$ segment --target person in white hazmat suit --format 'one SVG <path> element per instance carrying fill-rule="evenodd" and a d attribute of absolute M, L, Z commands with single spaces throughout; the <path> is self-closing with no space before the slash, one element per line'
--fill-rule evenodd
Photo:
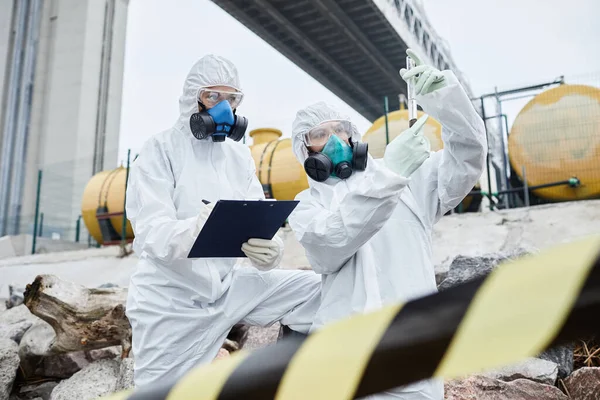
<path fill-rule="evenodd" d="M 474 109 L 466 93 L 451 71 L 439 71 L 420 62 L 415 54 L 409 51 L 417 65 L 415 69 L 399 71 L 405 80 L 412 80 L 416 87 L 417 99 L 424 111 L 438 120 L 443 126 L 444 149 L 431 154 L 429 143 L 422 133 L 427 114 L 387 145 L 383 161 L 369 158 L 364 171 L 353 171 L 347 179 L 319 176 L 310 171 L 319 162 L 309 161 L 313 157 L 327 156 L 333 165 L 320 170 L 338 172 L 339 152 L 332 151 L 331 143 L 342 144 L 352 151 L 345 160 L 355 158 L 360 136 L 347 117 L 324 103 L 318 103 L 298 112 L 293 125 L 293 149 L 297 158 L 314 177 L 309 180 L 309 188 L 298 195 L 299 205 L 290 218 L 290 224 L 297 238 L 304 247 L 309 261 L 316 272 L 322 275 L 322 301 L 310 331 L 316 330 L 331 322 L 354 314 L 367 312 L 391 303 L 403 302 L 436 292 L 431 243 L 433 225 L 448 211 L 457 206 L 473 187 L 482 174 L 487 146 L 483 122 Z M 443 399 L 443 381 L 427 380 L 372 396 L 377 399 Z"/>
<path fill-rule="evenodd" d="M 221 57 L 209 55 L 202 58 L 194 65 L 186 78 L 180 100 L 180 117 L 172 128 L 154 136 L 146 142 L 132 167 L 127 194 L 126 212 L 135 233 L 134 250 L 140 258 L 130 282 L 126 310 L 133 331 L 134 377 L 136 386 L 157 382 L 164 378 L 172 379 L 182 375 L 196 364 L 210 362 L 214 359 L 231 328 L 238 323 L 267 326 L 277 321 L 293 330 L 307 333 L 319 304 L 320 277 L 311 271 L 293 271 L 276 269 L 282 257 L 283 241 L 276 236 L 273 240 L 251 239 L 241 247 L 254 267 L 236 265 L 237 259 L 188 259 L 187 255 L 216 201 L 220 199 L 264 199 L 263 189 L 255 173 L 255 165 L 248 146 L 238 142 L 243 136 L 247 121 L 235 112 L 242 98 L 237 70 L 231 62 Z M 210 201 L 209 205 L 203 204 L 202 199 Z"/>

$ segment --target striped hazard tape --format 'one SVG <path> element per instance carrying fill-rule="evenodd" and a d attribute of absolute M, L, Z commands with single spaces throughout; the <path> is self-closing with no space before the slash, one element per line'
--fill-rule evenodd
<path fill-rule="evenodd" d="M 600 236 L 556 247 L 546 252 L 505 263 L 487 276 L 402 305 L 387 306 L 376 312 L 352 317 L 332 324 L 304 339 L 290 339 L 251 353 L 243 351 L 234 354 L 228 359 L 194 369 L 178 381 L 162 382 L 130 392 L 119 393 L 108 398 L 113 400 L 268 399 L 352 399 L 431 377 L 453 378 L 516 362 L 525 357 L 536 355 L 550 347 L 600 332 Z"/>

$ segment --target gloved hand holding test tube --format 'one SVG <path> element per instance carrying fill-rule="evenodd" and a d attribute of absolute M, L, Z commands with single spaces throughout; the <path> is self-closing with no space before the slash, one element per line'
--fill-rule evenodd
<path fill-rule="evenodd" d="M 409 79 L 407 82 L 407 103 L 409 119 L 409 127 L 411 127 L 416 123 L 417 119 L 417 103 L 415 97 L 415 83 L 413 79 Z M 415 62 L 410 56 L 406 56 L 406 67 L 408 71 L 415 67 Z"/>
<path fill-rule="evenodd" d="M 407 99 L 409 115 L 409 127 L 413 126 L 417 120 L 417 108 L 416 95 L 426 95 L 447 86 L 447 82 L 443 73 L 435 68 L 424 64 L 419 58 L 416 53 L 409 49 L 407 50 L 406 67 L 400 70 L 401 77 L 407 82 Z"/>

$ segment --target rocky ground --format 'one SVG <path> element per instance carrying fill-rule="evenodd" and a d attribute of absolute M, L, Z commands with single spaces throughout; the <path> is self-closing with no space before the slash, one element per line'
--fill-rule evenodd
<path fill-rule="evenodd" d="M 40 358 L 35 350 L 44 347 L 46 342 L 54 337 L 54 332 L 48 324 L 30 313 L 25 305 L 18 305 L 0 313 L 0 400 L 30 400 L 35 399 L 52 400 L 92 399 L 132 385 L 132 359 L 120 359 L 120 347 L 113 347 L 97 350 L 76 352 L 56 355 Z"/>
<path fill-rule="evenodd" d="M 120 347 L 41 357 L 36 355 L 36 348 L 45 347 L 45 343 L 53 337 L 52 328 L 42 320 L 31 314 L 24 304 L 19 304 L 19 295 L 14 296 L 5 302 L 10 308 L 0 312 L 0 400 L 88 400 L 133 386 L 133 358 L 120 359 Z M 528 358 L 517 364 L 456 380 L 447 381 L 445 385 L 446 399 L 459 400 L 479 399 L 484 400 L 576 399 L 581 400 L 600 399 L 600 355 L 591 357 L 589 364 L 597 366 L 574 369 L 573 358 L 573 346 L 564 346 L 544 353 L 536 357 Z M 524 254 L 524 249 L 502 254 L 497 253 L 479 257 L 460 256 L 454 259 L 438 288 L 443 290 L 489 272 L 501 262 Z M 257 349 L 276 342 L 280 327 L 276 324 L 269 328 L 248 328 L 232 337 L 240 343 L 229 344 L 234 347 L 241 346 L 247 349 Z M 228 352 L 223 349 L 217 358 L 228 358 Z"/>
<path fill-rule="evenodd" d="M 16 284 L 0 288 L 0 336 L 0 400 L 92 399 L 132 386 L 133 358 L 120 359 L 120 347 L 39 357 L 40 349 L 45 348 L 54 335 L 51 326 L 34 316 L 21 303 L 24 286 L 41 273 L 49 274 L 90 287 L 98 287 L 107 280 L 125 287 L 136 262 L 135 257 L 117 258 L 118 249 L 110 248 L 40 255 L 0 261 L 0 272 L 3 282 Z M 489 272 L 503 260 L 594 233 L 600 233 L 600 200 L 537 207 L 494 213 L 449 216 L 442 219 L 434 231 L 434 258 L 439 289 L 443 290 Z M 505 368 L 446 382 L 446 399 L 460 400 L 549 399 L 600 399 L 600 345 L 583 346 L 582 342 L 552 350 Z M 265 329 L 250 328 L 226 348 L 257 349 L 277 341 L 279 325 Z M 282 265 L 288 268 L 307 268 L 307 263 L 302 250 L 291 232 L 285 232 L 286 252 Z M 217 358 L 227 358 L 228 352 L 223 349 Z M 577 362 L 574 366 L 574 348 Z"/>
<path fill-rule="evenodd" d="M 600 200 L 591 200 L 546 205 L 495 212 L 456 214 L 443 217 L 434 228 L 433 237 L 433 260 L 437 275 L 442 277 L 447 273 L 450 263 L 458 254 L 471 257 L 500 252 L 511 252 L 518 248 L 522 248 L 533 251 L 569 241 L 595 233 L 600 233 Z M 110 282 L 126 288 L 138 258 L 134 255 L 120 259 L 118 245 L 105 248 L 32 255 L 23 257 L 0 259 L 0 297 L 8 297 L 8 285 L 12 284 L 22 287 L 31 282 L 40 274 L 53 274 L 64 280 L 81 284 L 87 287 L 96 287 L 104 283 Z M 303 250 L 289 229 L 282 229 L 281 233 L 285 241 L 285 250 L 281 268 L 297 269 L 310 267 Z"/>

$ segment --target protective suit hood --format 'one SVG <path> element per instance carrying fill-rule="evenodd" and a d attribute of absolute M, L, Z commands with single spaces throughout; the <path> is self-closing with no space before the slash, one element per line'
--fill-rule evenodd
<path fill-rule="evenodd" d="M 187 134 L 192 135 L 189 125 L 189 120 L 192 114 L 198 111 L 198 104 L 197 99 L 199 89 L 203 87 L 216 86 L 228 86 L 241 91 L 240 82 L 237 69 L 232 62 L 220 56 L 209 54 L 198 60 L 193 66 L 187 76 L 183 86 L 183 92 L 179 99 L 179 103 L 180 115 L 176 125 L 177 129 Z"/>
<path fill-rule="evenodd" d="M 292 145 L 295 156 L 302 165 L 308 156 L 308 151 L 301 137 L 315 127 L 326 121 L 336 121 L 341 120 L 351 122 L 350 118 L 334 107 L 324 102 L 318 102 L 303 109 L 297 112 L 292 128 Z M 352 123 L 351 141 L 360 141 L 361 137 L 356 126 Z M 316 182 L 309 178 L 312 184 Z"/>

